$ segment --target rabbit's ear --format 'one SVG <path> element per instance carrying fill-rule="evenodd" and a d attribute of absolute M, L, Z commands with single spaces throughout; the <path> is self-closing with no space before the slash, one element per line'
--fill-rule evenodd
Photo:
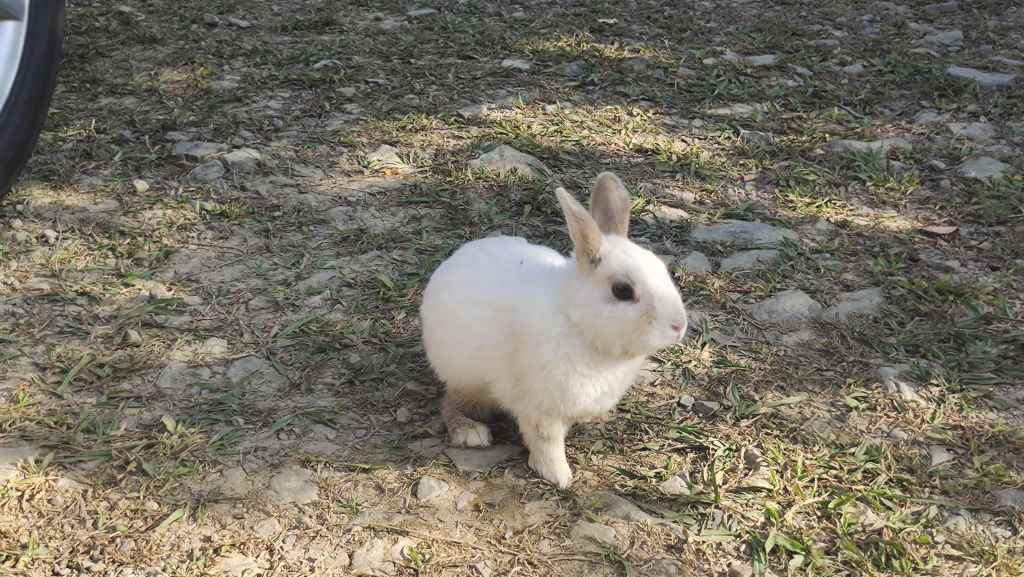
<path fill-rule="evenodd" d="M 620 179 L 614 174 L 610 172 L 603 172 L 598 177 L 591 198 L 591 213 L 599 228 L 605 234 L 627 237 L 629 225 L 631 205 L 629 194 Z"/>
<path fill-rule="evenodd" d="M 570 236 L 574 245 L 575 256 L 579 264 L 586 267 L 595 268 L 600 262 L 599 255 L 602 243 L 602 233 L 590 213 L 563 188 L 559 187 L 555 191 L 567 223 Z"/>

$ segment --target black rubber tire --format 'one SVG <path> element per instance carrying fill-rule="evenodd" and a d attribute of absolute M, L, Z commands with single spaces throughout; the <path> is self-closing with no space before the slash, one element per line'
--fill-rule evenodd
<path fill-rule="evenodd" d="M 33 150 L 44 123 L 55 87 L 57 74 L 63 54 L 63 43 L 65 8 L 65 0 L 32 0 L 28 5 L 28 26 L 24 48 L 17 75 L 8 98 L 0 113 L 0 201 L 6 195 L 14 181 L 24 168 Z"/>

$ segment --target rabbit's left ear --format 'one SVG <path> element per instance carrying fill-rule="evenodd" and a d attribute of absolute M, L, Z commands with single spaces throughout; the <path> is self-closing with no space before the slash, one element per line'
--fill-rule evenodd
<path fill-rule="evenodd" d="M 576 199 L 563 188 L 559 186 L 555 191 L 567 223 L 570 236 L 574 245 L 575 256 L 580 267 L 591 269 L 595 268 L 600 262 L 599 256 L 602 243 L 602 233 L 594 219 Z"/>
<path fill-rule="evenodd" d="M 628 193 L 620 179 L 614 174 L 610 172 L 603 172 L 598 177 L 591 198 L 591 207 L 590 211 L 599 228 L 604 234 L 621 236 L 625 238 L 628 234 L 631 206 L 631 201 Z"/>

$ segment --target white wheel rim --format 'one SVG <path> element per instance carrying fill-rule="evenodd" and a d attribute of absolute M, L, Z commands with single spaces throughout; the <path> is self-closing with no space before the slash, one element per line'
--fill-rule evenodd
<path fill-rule="evenodd" d="M 10 96 L 19 68 L 26 38 L 28 23 L 28 5 L 30 0 L 0 0 L 0 111 L 4 108 Z"/>

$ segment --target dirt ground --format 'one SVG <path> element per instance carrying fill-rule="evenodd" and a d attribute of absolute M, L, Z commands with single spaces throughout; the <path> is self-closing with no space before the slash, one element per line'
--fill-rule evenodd
<path fill-rule="evenodd" d="M 24 181 L 0 206 L 0 574 L 27 576 L 372 575 L 473 576 L 1020 575 L 1024 569 L 1024 40 L 1024 6 L 1011 0 L 870 2 L 750 1 L 371 2 L 276 0 L 69 0 L 66 61 L 48 125 Z M 498 446 L 482 451 L 448 451 L 438 405 L 442 390 L 426 364 L 419 338 L 418 300 L 431 270 L 463 241 L 501 232 L 566 250 L 570 247 L 552 189 L 561 183 L 582 198 L 600 170 L 617 171 L 635 196 L 632 233 L 669 262 L 693 317 L 687 342 L 658 355 L 608 420 L 576 427 L 567 444 L 576 482 L 561 492 L 531 474 L 513 423 L 497 425 Z M 516 173 L 486 161 L 500 144 L 525 154 Z"/>

